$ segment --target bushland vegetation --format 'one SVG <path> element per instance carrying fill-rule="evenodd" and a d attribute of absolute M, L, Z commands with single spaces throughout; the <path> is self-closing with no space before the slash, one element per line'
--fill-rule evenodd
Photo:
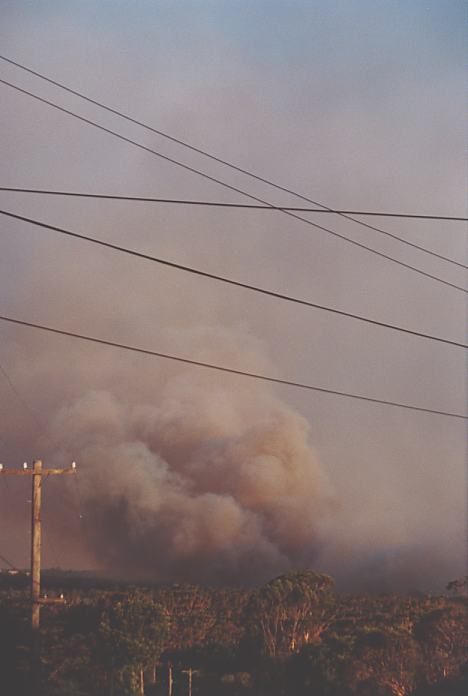
<path fill-rule="evenodd" d="M 466 577 L 449 583 L 446 595 L 348 595 L 334 591 L 331 577 L 309 571 L 284 575 L 256 588 L 210 588 L 187 585 L 159 586 L 129 586 L 60 572 L 44 576 L 44 590 L 50 597 L 64 593 L 67 603 L 47 606 L 42 609 L 42 693 L 46 696 L 132 696 L 137 694 L 181 696 L 188 693 L 191 680 L 193 696 L 465 696 L 468 692 L 468 605 Z M 29 614 L 27 578 L 0 575 L 0 693 L 10 696 L 29 695 Z"/>

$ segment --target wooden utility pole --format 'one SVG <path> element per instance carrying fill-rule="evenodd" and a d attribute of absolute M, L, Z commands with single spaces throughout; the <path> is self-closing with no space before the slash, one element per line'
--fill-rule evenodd
<path fill-rule="evenodd" d="M 199 670 L 195 670 L 190 667 L 186 670 L 182 670 L 182 672 L 187 674 L 188 676 L 188 696 L 192 696 L 192 690 L 193 674 L 197 674 Z"/>
<path fill-rule="evenodd" d="M 41 460 L 34 460 L 32 469 L 25 463 L 21 470 L 7 470 L 0 463 L 0 475 L 32 476 L 32 503 L 31 526 L 31 655 L 31 682 L 36 694 L 39 693 L 41 665 L 40 654 L 40 611 L 41 605 L 48 604 L 63 603 L 63 597 L 59 599 L 49 599 L 41 596 L 40 590 L 41 570 L 41 499 L 42 479 L 45 475 L 76 474 L 76 466 L 73 462 L 70 468 L 62 469 L 44 469 Z"/>
<path fill-rule="evenodd" d="M 170 662 L 168 665 L 168 696 L 172 696 L 173 692 L 173 678 L 172 665 Z"/>
<path fill-rule="evenodd" d="M 192 685 L 193 673 L 192 668 L 189 668 L 188 671 L 188 696 L 192 696 Z"/>

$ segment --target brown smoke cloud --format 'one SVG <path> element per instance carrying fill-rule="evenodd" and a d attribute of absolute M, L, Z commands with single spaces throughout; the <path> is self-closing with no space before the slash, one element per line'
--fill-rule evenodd
<path fill-rule="evenodd" d="M 230 385 L 204 375 L 186 371 L 161 383 L 152 400 L 133 402 L 108 391 L 90 391 L 59 409 L 52 419 L 47 439 L 56 460 L 70 460 L 79 455 L 80 488 L 89 534 L 87 543 L 102 567 L 120 575 L 209 582 L 260 581 L 289 569 L 311 565 L 320 546 L 320 520 L 331 511 L 331 488 L 308 441 L 308 423 L 293 409 L 275 397 L 267 387 Z M 206 339 L 222 354 L 222 343 L 247 341 L 237 332 L 206 332 Z"/>
<path fill-rule="evenodd" d="M 136 400 L 125 389 L 125 374 L 116 363 L 112 377 L 114 389 L 90 390 L 56 407 L 50 416 L 48 430 L 41 436 L 41 447 L 47 460 L 58 465 L 78 459 L 78 484 L 84 521 L 85 544 L 94 564 L 113 575 L 171 581 L 225 582 L 230 583 L 261 581 L 292 568 L 312 565 L 322 542 L 319 525 L 332 508 L 331 488 L 309 443 L 309 423 L 264 385 L 240 384 L 202 372 L 186 370 L 172 376 L 161 375 L 146 391 L 141 389 Z M 196 331 L 217 357 L 237 346 L 237 353 L 251 353 L 260 347 L 239 330 L 217 330 Z M 55 524 L 62 525 L 67 514 L 52 499 L 48 501 Z M 66 490 L 61 485 L 59 497 L 68 499 L 69 514 L 73 510 L 74 482 Z M 84 544 L 71 524 L 69 544 Z M 190 332 L 185 332 L 184 342 L 190 345 Z M 265 362 L 260 354 L 257 363 Z"/>

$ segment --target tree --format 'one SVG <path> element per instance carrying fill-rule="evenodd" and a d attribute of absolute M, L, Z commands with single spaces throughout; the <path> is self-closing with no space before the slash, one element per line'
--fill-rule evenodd
<path fill-rule="evenodd" d="M 351 688 L 353 693 L 363 696 L 407 696 L 413 693 L 418 683 L 420 668 L 422 661 L 421 651 L 417 642 L 407 633 L 399 633 L 391 630 L 385 631 L 372 629 L 363 631 L 356 641 L 346 675 L 346 683 Z"/>
<path fill-rule="evenodd" d="M 422 616 L 415 628 L 414 633 L 422 648 L 426 664 L 426 679 L 428 684 L 435 684 L 447 679 L 457 678 L 466 666 L 468 659 L 468 607 L 464 604 L 456 604 L 431 611 Z"/>
<path fill-rule="evenodd" d="M 170 588 L 164 588 L 157 591 L 157 597 L 160 603 L 164 608 L 171 620 L 169 629 L 168 646 L 171 650 L 178 650 L 197 645 L 206 641 L 209 634 L 216 622 L 216 613 L 213 603 L 213 590 L 193 585 L 178 585 Z"/>
<path fill-rule="evenodd" d="M 135 595 L 114 604 L 104 610 L 99 627 L 99 642 L 102 658 L 108 670 L 110 693 L 114 695 L 116 684 L 122 693 L 135 694 L 144 694 L 144 670 L 149 668 L 159 659 L 167 631 L 167 618 L 160 606 L 150 599 Z"/>
<path fill-rule="evenodd" d="M 451 581 L 447 585 L 447 590 L 456 596 L 468 596 L 468 576 L 464 576 L 464 577 Z"/>
<path fill-rule="evenodd" d="M 346 687 L 344 675 L 346 666 L 349 662 L 355 639 L 351 636 L 340 636 L 335 633 L 326 635 L 318 642 L 304 646 L 299 653 L 293 655 L 288 664 L 288 682 L 294 694 L 298 696 L 316 694 L 322 696 L 349 696 L 352 692 Z"/>
<path fill-rule="evenodd" d="M 28 604 L 17 597 L 15 592 L 7 592 L 0 595 L 0 693 L 4 691 L 12 696 L 19 696 L 27 691 L 29 665 L 26 652 L 29 641 Z"/>
<path fill-rule="evenodd" d="M 260 640 L 262 652 L 267 656 L 274 657 L 291 653 L 300 649 L 302 645 L 316 641 L 329 624 L 333 615 L 333 605 L 329 593 L 333 585 L 333 579 L 327 575 L 306 571 L 283 575 L 269 582 L 254 592 L 247 607 L 247 618 L 250 623 L 250 630 L 253 637 Z"/>

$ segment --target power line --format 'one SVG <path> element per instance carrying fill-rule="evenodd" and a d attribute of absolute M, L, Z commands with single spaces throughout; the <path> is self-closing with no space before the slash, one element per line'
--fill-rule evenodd
<path fill-rule="evenodd" d="M 193 167 L 161 153 L 121 134 L 73 112 L 5 80 L 0 79 L 0 83 L 10 87 L 17 91 L 33 98 L 63 113 L 70 115 L 78 120 L 94 127 L 155 156 L 202 177 L 225 188 L 245 196 L 315 228 L 324 231 L 353 245 L 417 273 L 423 276 L 467 294 L 468 290 L 464 288 L 395 258 L 357 241 L 296 214 L 278 207 L 262 199 Z"/>
<path fill-rule="evenodd" d="M 13 570 L 20 574 L 27 576 L 27 572 L 26 574 L 23 570 L 21 570 L 8 560 L 4 555 L 0 554 L 0 560 L 1 560 L 7 564 Z M 11 498 L 11 490 L 9 486 L 8 479 L 8 477 L 3 477 L 5 478 L 5 482 L 6 492 L 8 498 Z M 32 503 L 29 499 L 28 503 Z"/>
<path fill-rule="evenodd" d="M 467 217 L 444 216 L 438 215 L 401 213 L 376 211 L 348 210 L 327 209 L 306 207 L 263 205 L 209 201 L 202 200 L 174 199 L 125 195 L 105 194 L 56 190 L 0 186 L 0 191 L 7 192 L 58 196 L 81 197 L 95 199 L 102 199 L 143 202 L 152 202 L 166 204 L 175 204 L 182 205 L 248 209 L 274 211 L 279 210 L 330 214 L 351 214 L 367 216 L 376 216 L 430 220 L 463 222 L 468 221 Z"/>
<path fill-rule="evenodd" d="M 14 324 L 97 344 L 113 347 L 136 353 L 157 357 L 181 363 L 250 378 L 267 382 L 299 388 L 384 405 L 391 406 L 459 419 L 468 420 L 468 416 L 462 414 L 433 409 L 350 393 L 269 376 L 196 360 L 112 341 L 40 324 L 29 322 L 0 314 L 0 320 Z"/>
<path fill-rule="evenodd" d="M 8 192 L 73 197 L 91 199 L 99 199 L 138 202 L 146 202 L 182 205 L 227 208 L 236 208 L 273 211 L 293 211 L 317 213 L 333 213 L 338 214 L 346 211 L 331 210 L 326 209 L 277 206 L 272 207 L 264 205 L 242 204 L 195 200 L 158 198 L 137 196 L 64 191 L 7 187 L 0 187 L 0 191 Z M 402 242 L 433 256 L 468 270 L 467 265 L 394 235 L 390 235 Z M 435 216 L 429 216 L 413 215 L 413 217 L 435 220 L 447 219 L 454 220 L 463 220 L 463 218 L 443 218 Z M 385 213 L 376 213 L 379 215 L 397 217 L 405 217 L 405 214 Z M 372 215 L 372 212 L 354 211 L 354 214 Z"/>
<path fill-rule="evenodd" d="M 23 572 L 18 570 L 15 565 L 10 562 L 6 557 L 1 554 L 0 555 L 0 560 L 1 560 L 5 563 L 13 570 L 19 573 L 21 572 Z"/>
<path fill-rule="evenodd" d="M 137 125 L 166 139 L 247 176 L 270 186 L 274 188 L 320 207 L 323 212 L 335 213 L 344 217 L 351 221 L 415 247 L 423 251 L 428 251 L 423 248 L 388 232 L 359 220 L 354 219 L 349 215 L 361 215 L 368 214 L 357 211 L 334 210 L 326 205 L 286 187 L 280 185 L 258 174 L 210 153 L 206 150 L 195 146 L 162 130 L 153 127 L 141 121 L 71 88 L 66 85 L 5 56 L 0 55 L 0 59 L 59 88 L 127 121 Z M 396 217 L 422 217 L 430 219 L 455 219 L 436 216 L 392 215 Z M 292 210 L 287 207 L 282 210 Z M 457 218 L 462 221 L 467 218 Z M 384 216 L 391 216 L 384 212 Z M 441 256 L 445 260 L 451 260 Z"/>
<path fill-rule="evenodd" d="M 26 401 L 15 386 L 2 364 L 0 362 L 0 370 L 5 380 L 8 384 L 11 390 L 15 395 L 18 401 L 22 406 L 29 414 L 33 419 L 36 425 L 40 428 L 43 428 L 38 418 L 35 413 L 30 407 Z"/>
<path fill-rule="evenodd" d="M 359 315 L 284 294 L 215 274 L 164 259 L 108 242 L 52 225 L 24 216 L 0 209 L 0 214 L 18 220 L 74 238 L 132 256 L 196 275 L 279 299 L 287 301 L 343 316 L 388 329 L 461 348 L 468 348 L 468 344 L 459 342 L 372 319 Z"/>

